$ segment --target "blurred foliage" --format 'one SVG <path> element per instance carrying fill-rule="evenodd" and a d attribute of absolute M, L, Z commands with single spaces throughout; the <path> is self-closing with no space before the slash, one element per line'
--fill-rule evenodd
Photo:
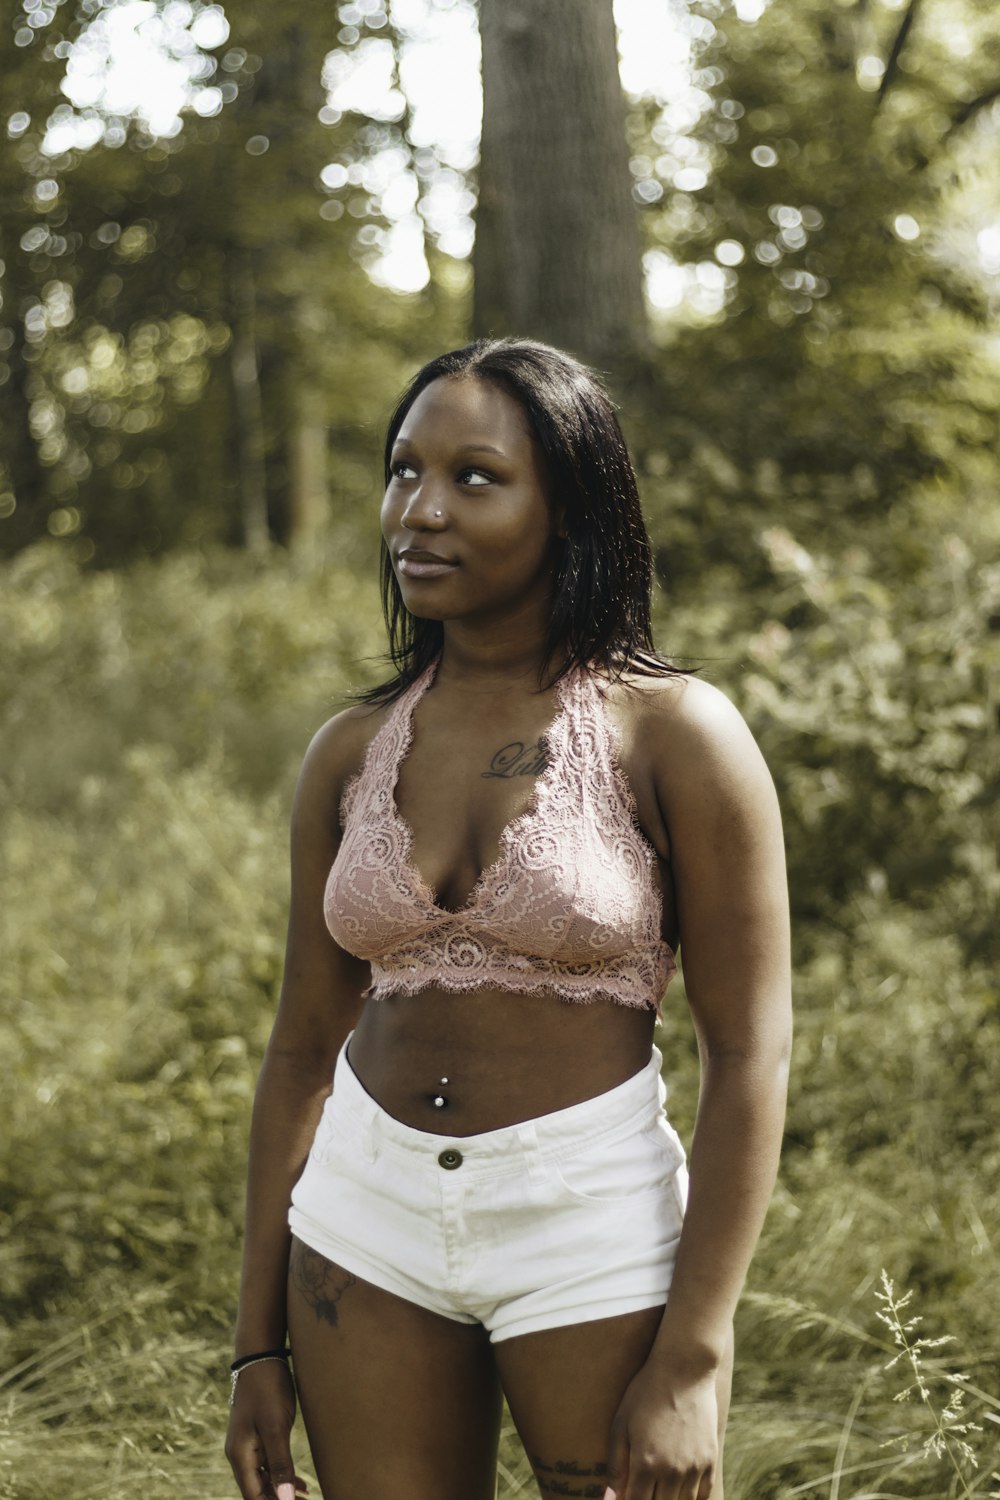
<path fill-rule="evenodd" d="M 747 556 L 763 518 L 776 516 L 805 546 L 860 543 L 872 552 L 875 570 L 895 570 L 932 543 L 943 521 L 939 507 L 914 504 L 930 478 L 940 478 L 939 499 L 965 486 L 985 500 L 993 475 L 998 433 L 997 385 L 1000 356 L 995 330 L 998 261 L 986 274 L 975 232 L 1000 217 L 995 84 L 1000 62 L 994 7 L 982 0 L 872 5 L 806 0 L 792 9 L 774 4 L 751 26 L 714 0 L 691 6 L 698 115 L 647 103 L 632 120 L 636 171 L 651 255 L 665 252 L 702 275 L 715 301 L 698 316 L 665 325 L 654 407 L 632 422 L 647 472 L 663 577 L 674 591 L 700 587 L 707 536 L 712 560 L 733 559 L 745 588 L 766 584 L 766 572 L 746 575 Z M 705 170 L 699 191 L 677 191 L 672 182 L 692 160 Z M 903 31 L 903 48 L 895 64 L 878 74 Z"/>
<path fill-rule="evenodd" d="M 278 985 L 286 889 L 287 810 L 296 767 L 313 728 L 380 665 L 374 550 L 377 422 L 415 360 L 463 336 L 466 291 L 455 264 L 429 246 L 430 286 L 405 298 L 374 286 L 366 273 L 382 216 L 370 164 L 394 149 L 427 189 L 435 162 L 407 139 L 408 119 L 340 118 L 316 96 L 323 52 L 351 53 L 364 29 L 307 0 L 294 12 L 241 6 L 226 42 L 192 49 L 201 87 L 227 87 L 217 114 L 188 109 L 172 137 L 83 110 L 102 141 L 46 154 L 69 44 L 103 13 L 98 0 L 31 1 L 0 36 L 9 140 L 0 158 L 0 412 L 5 470 L 0 479 L 0 806 L 4 807 L 0 1047 L 8 1064 L 0 1139 L 0 1497 L 174 1493 L 178 1462 L 208 1497 L 232 1493 L 220 1452 L 226 1351 L 234 1306 L 248 1104 Z M 1000 603 L 995 286 L 971 245 L 997 203 L 995 87 L 998 41 L 985 1 L 773 6 L 752 26 L 720 3 L 691 3 L 701 112 L 632 100 L 633 168 L 648 250 L 701 269 L 714 297 L 656 329 L 656 367 L 630 390 L 623 414 L 637 451 L 659 564 L 657 640 L 732 693 L 765 750 L 784 807 L 794 922 L 798 1040 L 783 1175 L 743 1305 L 727 1491 L 735 1499 L 986 1496 L 992 1489 L 1000 1363 L 996 1332 L 1000 959 L 997 955 Z M 914 1293 L 926 1334 L 957 1340 L 929 1357 L 935 1403 L 908 1404 L 876 1298 L 881 1268 Z M 691 1130 L 698 1068 L 679 984 L 662 1029 L 676 1119 Z M 979 1468 L 935 1456 L 925 1442 L 960 1373 Z M 290 501 L 318 430 L 329 519 L 313 533 Z M 288 551 L 222 547 L 249 536 L 248 494 L 261 479 L 268 529 Z M 510 1431 L 503 1444 L 502 1495 L 532 1493 Z M 711 166 L 700 189 L 676 174 L 703 159 Z M 399 28 L 374 8 L 369 17 L 395 44 Z"/>
<path fill-rule="evenodd" d="M 290 10 L 254 3 L 234 14 L 228 37 L 214 48 L 194 46 L 198 20 L 219 7 L 175 2 L 162 7 L 167 35 L 187 59 L 201 92 L 214 88 L 225 105 L 205 119 L 190 106 L 179 134 L 158 136 L 143 121 L 67 104 L 60 88 L 70 47 L 87 44 L 111 7 L 87 0 L 44 6 L 25 0 L 22 12 L 0 30 L 0 64 L 7 98 L 18 107 L 6 117 L 8 140 L 0 160 L 0 429 L 6 474 L 0 472 L 0 546 L 8 552 L 45 533 L 84 540 L 82 556 L 104 563 L 201 539 L 260 541 L 260 521 L 280 540 L 311 540 L 312 522 L 302 524 L 297 486 L 316 490 L 306 503 L 323 509 L 331 485 L 349 524 L 351 502 L 369 493 L 371 461 L 384 411 L 418 356 L 460 336 L 461 303 L 433 284 L 423 298 L 387 297 L 364 271 L 382 216 L 358 174 L 344 167 L 337 191 L 325 188 L 320 174 L 332 162 L 390 148 L 402 135 L 399 127 L 341 115 L 324 104 L 321 61 L 336 45 L 336 10 L 315 0 Z M 302 450 L 320 448 L 319 474 L 298 476 Z"/>
<path fill-rule="evenodd" d="M 253 1064 L 263 1045 L 280 961 L 286 881 L 286 809 L 298 760 L 312 730 L 345 692 L 351 665 L 382 647 L 355 580 L 332 567 L 295 580 L 264 568 L 254 577 L 220 556 L 217 569 L 182 556 L 161 567 L 80 577 L 52 542 L 7 565 L 0 613 L 3 642 L 3 805 L 8 808 L 4 847 L 6 903 L 2 918 L 4 1054 L 28 1062 L 32 1107 L 7 1092 L 5 1139 L 21 1145 L 0 1169 L 0 1197 L 14 1221 L 0 1251 L 0 1296 L 11 1310 L 65 1294 L 84 1270 L 216 1256 L 229 1243 L 241 1192 L 239 1169 Z M 178 1221 L 175 1175 L 195 1145 L 199 1162 L 186 1179 L 187 1222 Z M 30 1200 L 15 1182 L 21 1150 L 40 1167 Z M 71 1184 L 59 1159 L 61 1130 L 74 1145 Z M 126 1215 L 105 1190 L 115 1180 L 134 1198 Z M 46 1225 L 44 1252 L 33 1238 Z"/>
<path fill-rule="evenodd" d="M 171 1445 L 214 1495 L 228 1493 L 218 1448 L 222 1370 L 235 1297 L 248 1111 L 280 974 L 287 812 L 295 769 L 309 734 L 351 686 L 376 676 L 381 645 L 374 581 L 315 557 L 309 567 L 189 553 L 117 572 L 80 571 L 51 540 L 6 563 L 0 576 L 2 786 L 6 901 L 0 917 L 0 1047 L 14 1060 L 0 1107 L 0 1275 L 12 1453 L 22 1455 L 48 1430 L 49 1495 L 61 1493 L 73 1467 L 101 1448 L 88 1415 L 94 1402 L 113 1413 L 121 1496 L 140 1474 L 150 1497 L 167 1491 Z M 818 1476 L 857 1464 L 882 1473 L 883 1495 L 957 1495 L 940 1463 L 880 1447 L 920 1425 L 899 1412 L 873 1297 L 881 1266 L 916 1292 L 929 1327 L 957 1337 L 956 1359 L 982 1423 L 998 1386 L 992 1288 L 997 1275 L 995 1204 L 983 1188 L 1000 1174 L 998 979 L 992 921 L 998 888 L 995 774 L 980 697 L 993 636 L 982 625 L 998 579 L 966 558 L 959 632 L 971 658 L 961 669 L 940 652 L 932 612 L 957 589 L 955 552 L 945 547 L 897 622 L 856 564 L 807 557 L 772 529 L 760 542 L 784 570 L 789 601 L 810 592 L 814 609 L 801 625 L 740 634 L 722 591 L 713 610 L 681 605 L 669 612 L 670 637 L 692 642 L 745 711 L 772 764 L 786 814 L 795 936 L 799 1033 L 783 1175 L 743 1308 L 730 1489 L 741 1500 L 802 1494 Z M 662 1028 L 676 1120 L 691 1130 L 698 1070 L 680 986 Z M 531 1493 L 512 1433 L 504 1443 L 505 1495 Z M 150 1361 L 166 1361 L 168 1381 L 132 1377 Z M 48 1366 L 48 1343 L 63 1337 L 74 1352 Z M 168 1356 L 177 1341 L 194 1351 L 181 1370 Z M 87 1332 L 111 1308 L 112 1326 Z"/>

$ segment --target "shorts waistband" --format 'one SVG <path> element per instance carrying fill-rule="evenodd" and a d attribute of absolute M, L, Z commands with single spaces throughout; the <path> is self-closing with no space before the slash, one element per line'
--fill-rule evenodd
<path fill-rule="evenodd" d="M 351 1066 L 348 1055 L 349 1035 L 336 1061 L 331 1104 L 335 1119 L 367 1136 L 373 1148 L 407 1155 L 414 1163 L 436 1161 L 443 1151 L 458 1150 L 465 1165 L 464 1177 L 480 1168 L 492 1174 L 507 1167 L 514 1171 L 525 1156 L 538 1160 L 569 1157 L 592 1145 L 633 1133 L 653 1121 L 661 1112 L 668 1092 L 661 1076 L 662 1054 L 654 1045 L 648 1062 L 639 1072 L 612 1089 L 568 1107 L 508 1126 L 467 1136 L 428 1132 L 406 1125 L 385 1111 L 364 1087 Z"/>

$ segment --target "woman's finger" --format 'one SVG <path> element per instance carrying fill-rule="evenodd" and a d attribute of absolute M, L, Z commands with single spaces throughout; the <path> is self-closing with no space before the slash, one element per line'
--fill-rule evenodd
<path fill-rule="evenodd" d="M 305 1483 L 295 1472 L 291 1454 L 289 1436 L 284 1426 L 275 1426 L 260 1433 L 264 1449 L 263 1461 L 275 1500 L 296 1500 L 296 1491 L 306 1491 Z"/>
<path fill-rule="evenodd" d="M 607 1486 L 603 1500 L 621 1500 L 624 1495 L 628 1471 L 628 1441 L 624 1423 L 614 1422 L 611 1429 L 607 1462 Z"/>
<path fill-rule="evenodd" d="M 227 1454 L 243 1500 L 275 1500 L 271 1490 L 263 1450 L 258 1439 L 254 1438 Z"/>
<path fill-rule="evenodd" d="M 714 1484 L 714 1479 L 715 1475 L 713 1467 L 709 1466 L 705 1470 L 702 1477 L 701 1482 L 697 1490 L 695 1500 L 711 1500 L 711 1496 Z"/>

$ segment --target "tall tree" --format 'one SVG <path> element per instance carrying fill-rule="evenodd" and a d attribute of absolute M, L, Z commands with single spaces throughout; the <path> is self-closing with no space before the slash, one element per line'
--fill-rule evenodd
<path fill-rule="evenodd" d="M 946 482 L 968 461 L 973 433 L 997 441 L 995 378 L 985 332 L 989 291 L 973 257 L 955 246 L 956 223 L 985 193 L 992 160 L 986 101 L 1000 65 L 1000 46 L 990 7 L 979 0 L 952 0 L 949 10 L 968 47 L 950 47 L 951 31 L 921 28 L 927 12 L 805 0 L 792 12 L 774 4 L 751 26 L 709 0 L 696 0 L 691 14 L 701 13 L 696 77 L 706 102 L 700 119 L 679 142 L 655 123 L 649 170 L 657 175 L 644 223 L 651 242 L 725 289 L 712 316 L 672 331 L 671 358 L 661 364 L 666 398 L 660 425 L 648 435 L 669 477 L 649 487 L 672 594 L 701 588 L 706 562 L 727 560 L 746 582 L 755 557 L 767 569 L 756 539 L 761 527 L 779 516 L 806 545 L 845 545 L 863 538 L 886 562 L 921 550 L 911 504 L 916 488 L 935 472 Z M 695 139 L 712 165 L 701 188 L 690 190 L 676 183 Z M 983 166 L 975 179 L 970 164 L 978 148 Z"/>
<path fill-rule="evenodd" d="M 975 0 L 950 0 L 960 34 L 923 25 L 931 7 L 830 6 L 821 0 L 768 9 L 754 26 L 707 0 L 696 0 L 702 19 L 699 81 L 708 103 L 695 130 L 714 168 L 697 191 L 677 185 L 687 155 L 656 126 L 662 154 L 647 157 L 664 190 L 645 220 L 651 236 L 725 292 L 704 324 L 676 331 L 661 373 L 667 401 L 645 438 L 645 491 L 677 648 L 711 657 L 720 642 L 747 642 L 747 657 L 718 663 L 756 719 L 766 749 L 782 766 L 794 910 L 822 948 L 835 906 L 842 914 L 871 881 L 937 915 L 976 958 L 996 923 L 995 835 L 978 866 L 964 851 L 983 842 L 984 813 L 996 805 L 997 761 L 987 736 L 997 713 L 995 674 L 1000 514 L 996 504 L 997 358 L 989 318 L 989 289 L 973 246 L 998 192 L 991 98 L 1000 58 L 992 8 Z M 936 798 L 935 836 L 922 845 L 919 832 Z"/>
<path fill-rule="evenodd" d="M 478 334 L 514 332 L 553 341 L 602 366 L 621 371 L 646 351 L 646 332 L 637 219 L 632 197 L 612 0 L 480 0 L 484 108 L 475 260 L 474 330 Z"/>
<path fill-rule="evenodd" d="M 31 535 L 27 500 L 44 485 L 45 476 L 31 414 L 36 348 L 29 317 L 37 302 L 35 266 L 40 243 L 47 236 L 39 221 L 54 216 L 36 195 L 36 184 L 50 175 L 28 131 L 32 122 L 48 104 L 62 65 L 50 55 L 41 61 L 25 44 L 30 33 L 25 23 L 18 29 L 8 23 L 0 27 L 0 74 L 4 81 L 6 139 L 0 152 L 0 542 L 16 546 Z"/>
<path fill-rule="evenodd" d="M 337 12 L 322 0 L 303 0 L 293 13 L 254 0 L 231 10 L 229 38 L 199 51 L 199 82 L 217 87 L 222 106 L 183 110 L 184 129 L 160 139 L 136 117 L 103 117 L 104 139 L 51 154 L 48 123 L 74 114 L 59 90 L 73 48 L 90 40 L 113 0 L 66 0 L 57 10 L 24 2 L 20 29 L 0 41 L 13 116 L 0 171 L 0 550 L 16 550 L 48 530 L 85 539 L 83 553 L 106 563 L 205 537 L 259 545 L 269 537 L 302 548 L 369 490 L 374 459 L 371 417 L 412 364 L 435 298 L 406 302 L 404 319 L 391 294 L 373 285 L 360 262 L 385 224 L 368 166 L 379 151 L 405 152 L 401 128 L 326 109 L 323 60 L 338 40 Z M 185 26 L 183 9 L 157 0 L 167 29 Z M 332 160 L 344 163 L 332 189 L 321 175 Z"/>

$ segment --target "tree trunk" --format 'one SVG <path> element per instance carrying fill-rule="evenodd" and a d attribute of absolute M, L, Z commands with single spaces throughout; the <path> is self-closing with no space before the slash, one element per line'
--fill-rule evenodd
<path fill-rule="evenodd" d="M 324 332 L 323 311 L 306 258 L 314 238 L 297 233 L 305 216 L 311 232 L 319 222 L 315 200 L 317 114 L 325 101 L 321 62 L 337 31 L 332 9 L 316 5 L 274 12 L 276 21 L 258 42 L 265 61 L 244 106 L 247 132 L 260 135 L 269 143 L 266 158 L 255 165 L 245 160 L 235 185 L 234 219 L 246 266 L 247 309 L 254 332 L 253 363 L 246 347 L 245 413 L 240 422 L 251 435 L 258 405 L 262 433 L 265 416 L 270 444 L 266 461 L 255 468 L 254 488 L 244 497 L 257 514 L 267 517 L 271 538 L 296 550 L 311 544 L 327 518 L 325 406 L 316 350 Z M 273 195 L 271 209 L 262 200 L 262 186 Z"/>
<path fill-rule="evenodd" d="M 294 550 L 307 549 L 317 538 L 328 515 L 328 501 L 325 402 L 322 390 L 306 379 L 298 382 L 293 392 L 293 409 L 289 412 L 287 441 L 288 461 L 288 546 Z"/>
<path fill-rule="evenodd" d="M 10 371 L 4 393 L 4 406 L 0 460 L 0 492 L 4 497 L 0 518 L 3 522 L 2 540 L 13 550 L 45 534 L 48 515 L 48 477 L 39 460 L 37 444 L 31 429 L 29 388 L 31 351 L 24 338 L 24 325 L 19 316 L 11 319 L 12 345 L 3 357 Z"/>
<path fill-rule="evenodd" d="M 512 333 L 551 341 L 604 368 L 623 371 L 646 350 L 646 328 L 637 215 L 632 197 L 612 0 L 481 0 L 484 112 L 475 257 L 474 332 L 478 335 Z"/>
<path fill-rule="evenodd" d="M 30 401 L 31 362 L 34 352 L 25 337 L 24 311 L 29 300 L 22 296 L 18 275 L 18 251 L 15 245 L 6 245 L 0 240 L 4 264 L 2 313 L 0 317 L 0 327 L 5 334 L 0 351 L 0 363 L 7 365 L 7 379 L 0 383 L 0 550 L 14 551 L 45 534 L 48 514 L 48 474 L 39 461 L 37 444 L 30 425 Z"/>
<path fill-rule="evenodd" d="M 243 543 L 250 551 L 263 551 L 268 544 L 267 495 L 264 451 L 263 406 L 260 386 L 256 326 L 256 300 L 253 264 L 249 252 L 233 251 L 230 269 L 231 320 L 232 324 L 231 366 L 239 459 Z"/>

